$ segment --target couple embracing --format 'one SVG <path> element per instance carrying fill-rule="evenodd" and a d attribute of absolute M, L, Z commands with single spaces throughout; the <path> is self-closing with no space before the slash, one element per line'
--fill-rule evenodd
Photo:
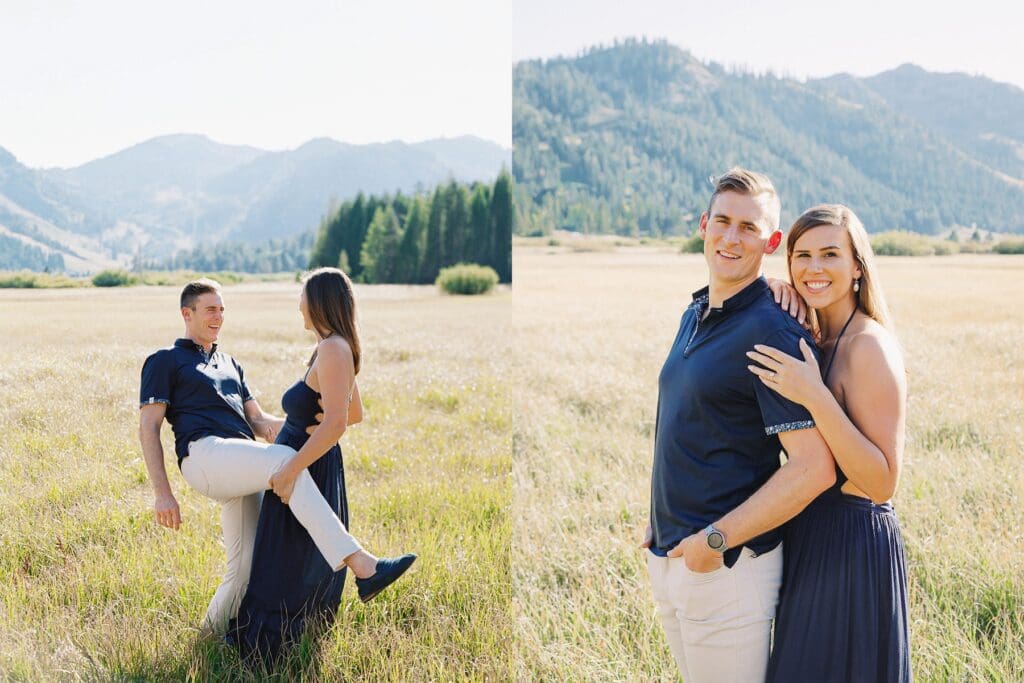
<path fill-rule="evenodd" d="M 221 503 L 223 539 L 227 561 L 225 576 L 209 604 L 201 631 L 235 644 L 244 653 L 274 658 L 285 643 L 299 639 L 307 625 L 330 623 L 339 605 L 346 569 L 353 571 L 360 599 L 367 602 L 405 572 L 416 558 L 411 554 L 392 559 L 374 557 L 348 531 L 348 513 L 339 440 L 348 425 L 362 420 L 362 405 L 356 381 L 361 357 L 352 284 L 339 269 L 323 268 L 305 277 L 298 305 L 306 328 L 316 335 L 317 343 L 303 376 L 282 395 L 283 419 L 264 412 L 248 389 L 240 364 L 216 346 L 225 311 L 222 290 L 217 282 L 203 278 L 185 285 L 179 302 L 186 335 L 148 357 L 142 369 L 140 435 L 145 462 L 154 491 L 157 523 L 177 531 L 182 517 L 166 473 L 159 431 L 165 418 L 173 427 L 178 464 L 186 482 L 200 493 Z"/>
<path fill-rule="evenodd" d="M 708 208 L 699 221 L 710 284 L 694 294 L 660 374 L 652 484 L 651 522 L 644 543 L 655 602 L 673 656 L 685 682 L 827 681 L 904 682 L 911 679 L 908 637 L 907 580 L 901 531 L 890 501 L 899 479 L 904 442 L 907 383 L 900 348 L 894 336 L 866 232 L 852 211 L 841 205 L 819 205 L 804 212 L 791 227 L 785 246 L 790 282 L 768 281 L 761 275 L 763 257 L 781 247 L 780 200 L 768 177 L 736 167 L 718 179 Z M 780 449 L 788 459 L 780 466 Z"/>

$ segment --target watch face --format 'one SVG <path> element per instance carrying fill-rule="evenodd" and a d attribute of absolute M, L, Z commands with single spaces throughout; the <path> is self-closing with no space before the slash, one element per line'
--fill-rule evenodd
<path fill-rule="evenodd" d="M 707 542 L 710 548 L 716 550 L 721 549 L 724 545 L 724 537 L 719 531 L 712 531 L 707 536 Z"/>

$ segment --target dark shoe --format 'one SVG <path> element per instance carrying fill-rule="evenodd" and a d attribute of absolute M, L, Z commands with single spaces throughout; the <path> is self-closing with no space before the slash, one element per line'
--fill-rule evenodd
<path fill-rule="evenodd" d="M 366 603 L 397 579 L 412 565 L 417 556 L 413 554 L 406 554 L 396 558 L 384 558 L 377 561 L 375 575 L 364 579 L 356 578 L 356 584 L 360 600 Z"/>

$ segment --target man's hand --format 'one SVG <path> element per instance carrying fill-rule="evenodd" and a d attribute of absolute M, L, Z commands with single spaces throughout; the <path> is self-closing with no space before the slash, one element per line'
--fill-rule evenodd
<path fill-rule="evenodd" d="M 321 409 L 321 412 L 316 413 L 314 417 L 315 417 L 316 423 L 311 425 L 306 428 L 306 434 L 312 435 L 313 433 L 323 420 L 323 414 L 322 410 L 323 406 L 322 404 L 322 400 L 318 398 L 317 402 Z"/>
<path fill-rule="evenodd" d="M 651 524 L 648 523 L 645 531 L 643 540 L 639 547 L 649 549 L 653 542 L 653 530 Z"/>
<path fill-rule="evenodd" d="M 173 494 L 168 493 L 156 497 L 154 505 L 156 520 L 159 525 L 172 529 L 176 531 L 180 528 L 181 520 L 179 506 Z"/>
<path fill-rule="evenodd" d="M 299 472 L 293 472 L 290 467 L 286 464 L 273 474 L 269 480 L 268 484 L 275 494 L 278 495 L 282 502 L 287 505 L 292 494 Z"/>
<path fill-rule="evenodd" d="M 708 546 L 703 531 L 688 536 L 666 554 L 671 558 L 682 557 L 687 568 L 696 573 L 707 573 L 715 570 L 723 566 L 724 560 L 723 555 L 714 552 Z"/>

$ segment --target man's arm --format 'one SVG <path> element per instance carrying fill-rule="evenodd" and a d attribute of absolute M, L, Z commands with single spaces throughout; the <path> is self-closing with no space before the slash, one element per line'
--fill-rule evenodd
<path fill-rule="evenodd" d="M 244 415 L 254 434 L 264 439 L 268 442 L 273 442 L 283 426 L 285 421 L 284 419 L 264 412 L 255 398 L 251 398 L 245 401 L 243 405 Z"/>
<path fill-rule="evenodd" d="M 140 418 L 139 437 L 148 474 L 155 496 L 154 510 L 158 524 L 176 530 L 180 528 L 181 519 L 179 506 L 172 492 L 164 464 L 164 454 L 160 436 L 160 432 L 166 411 L 166 404 L 158 402 L 144 405 L 140 408 Z"/>
<path fill-rule="evenodd" d="M 820 494 L 836 482 L 835 464 L 827 445 L 816 428 L 779 433 L 780 441 L 788 456 L 787 462 L 760 488 L 744 502 L 712 525 L 725 536 L 729 548 L 739 546 L 755 537 L 779 526 L 795 516 Z M 707 544 L 702 530 L 685 539 L 667 554 L 671 557 L 683 556 L 689 569 L 699 572 L 711 571 L 721 565 L 723 556 L 712 551 Z"/>

